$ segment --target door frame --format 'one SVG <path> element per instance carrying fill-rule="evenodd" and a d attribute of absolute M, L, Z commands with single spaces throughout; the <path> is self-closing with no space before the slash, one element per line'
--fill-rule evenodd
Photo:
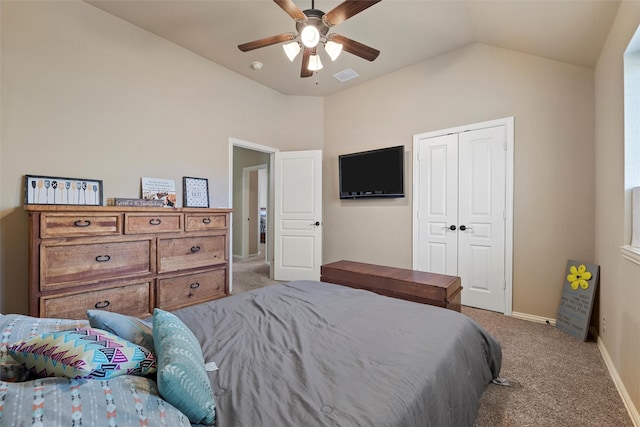
<path fill-rule="evenodd" d="M 459 133 L 491 127 L 505 126 L 506 171 L 505 194 L 505 270 L 504 287 L 505 291 L 504 314 L 510 316 L 512 312 L 513 286 L 513 200 L 514 178 L 514 116 L 503 118 L 418 134 L 413 135 L 412 166 L 413 172 L 412 199 L 412 268 L 417 268 L 418 262 L 417 256 L 419 239 L 418 232 L 418 224 L 420 188 L 419 187 L 418 146 L 420 139 L 442 136 L 453 133 Z"/>
<path fill-rule="evenodd" d="M 228 199 L 231 206 L 233 202 L 233 176 L 234 172 L 233 163 L 233 147 L 235 146 L 270 154 L 269 163 L 268 202 L 267 211 L 273 211 L 274 201 L 274 186 L 273 169 L 275 153 L 281 150 L 277 148 L 263 145 L 252 142 L 230 137 L 228 148 Z M 273 215 L 267 216 L 267 246 L 266 250 L 269 255 L 268 262 L 270 266 L 270 278 L 273 278 L 273 224 L 272 219 Z M 232 261 L 233 255 L 233 212 L 231 212 L 231 221 L 229 225 L 230 243 L 229 253 L 231 254 L 229 261 L 229 276 L 230 292 L 232 292 L 233 274 Z"/>

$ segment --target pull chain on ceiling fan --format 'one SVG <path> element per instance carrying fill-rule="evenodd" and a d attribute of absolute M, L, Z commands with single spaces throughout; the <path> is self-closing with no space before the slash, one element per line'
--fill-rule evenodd
<path fill-rule="evenodd" d="M 304 11 L 298 8 L 292 0 L 275 0 L 273 1 L 295 20 L 297 33 L 291 32 L 267 37 L 246 43 L 238 45 L 239 50 L 245 52 L 280 43 L 289 42 L 282 46 L 288 58 L 293 61 L 300 51 L 303 50 L 302 60 L 301 77 L 311 77 L 314 71 L 322 69 L 322 64 L 316 47 L 321 43 L 332 61 L 336 61 L 342 50 L 370 61 L 375 60 L 381 51 L 335 33 L 329 33 L 330 29 L 377 3 L 382 0 L 346 0 L 327 13 L 315 9 L 313 0 L 311 8 Z"/>

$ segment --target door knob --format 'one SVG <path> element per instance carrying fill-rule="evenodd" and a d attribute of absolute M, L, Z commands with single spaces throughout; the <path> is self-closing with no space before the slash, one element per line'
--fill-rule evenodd
<path fill-rule="evenodd" d="M 456 226 L 454 225 L 452 225 L 448 227 L 450 230 L 454 231 L 456 230 Z"/>
<path fill-rule="evenodd" d="M 317 221 L 314 223 L 310 225 L 314 226 L 320 226 L 320 222 L 318 221 Z"/>
<path fill-rule="evenodd" d="M 468 229 L 471 230 L 472 228 L 473 227 L 468 227 L 464 225 L 461 225 L 460 228 L 461 231 L 464 231 Z"/>

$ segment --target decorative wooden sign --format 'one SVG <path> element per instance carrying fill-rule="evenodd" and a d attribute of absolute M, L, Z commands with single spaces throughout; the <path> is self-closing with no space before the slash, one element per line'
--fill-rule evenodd
<path fill-rule="evenodd" d="M 560 304 L 557 315 L 556 322 L 556 327 L 578 339 L 585 341 L 587 337 L 596 289 L 598 284 L 599 270 L 599 266 L 596 265 L 569 260 L 567 266 Z"/>

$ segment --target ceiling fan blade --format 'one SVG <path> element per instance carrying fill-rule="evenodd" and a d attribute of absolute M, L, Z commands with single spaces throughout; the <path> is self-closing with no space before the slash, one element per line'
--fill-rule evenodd
<path fill-rule="evenodd" d="M 381 52 L 378 50 L 358 42 L 343 36 L 336 34 L 329 34 L 328 39 L 343 45 L 343 50 L 347 52 L 360 57 L 369 61 L 372 61 L 376 59 Z"/>
<path fill-rule="evenodd" d="M 303 51 L 302 63 L 300 77 L 304 78 L 313 76 L 313 71 L 312 71 L 308 69 L 310 56 L 313 52 L 315 48 L 307 48 L 305 47 Z"/>
<path fill-rule="evenodd" d="M 283 33 L 283 34 L 267 37 L 253 41 L 238 45 L 238 47 L 241 51 L 245 52 L 275 44 L 293 40 L 297 37 L 294 33 Z"/>
<path fill-rule="evenodd" d="M 292 0 L 273 0 L 279 6 L 296 21 L 302 21 L 306 20 L 306 16 L 303 11 L 298 8 Z"/>
<path fill-rule="evenodd" d="M 323 16 L 323 22 L 330 27 L 337 25 L 352 17 L 357 14 L 381 1 L 382 0 L 346 0 L 334 8 Z"/>

